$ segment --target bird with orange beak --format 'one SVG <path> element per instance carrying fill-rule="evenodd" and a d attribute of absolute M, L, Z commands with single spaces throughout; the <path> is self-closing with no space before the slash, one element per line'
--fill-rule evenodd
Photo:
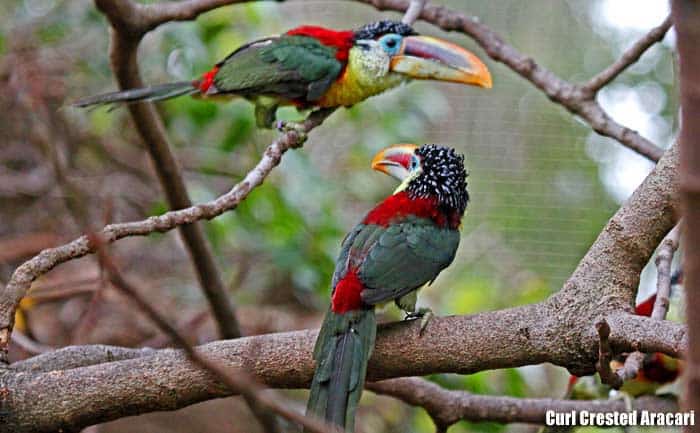
<path fill-rule="evenodd" d="M 375 305 L 393 301 L 411 316 L 420 316 L 421 311 L 416 310 L 416 292 L 425 285 L 433 282 L 444 268 L 453 261 L 460 241 L 459 227 L 469 199 L 463 157 L 450 148 L 436 145 L 399 144 L 377 153 L 372 162 L 372 168 L 395 178 L 401 183 L 395 192 L 370 210 L 359 224 L 350 231 L 343 241 L 332 280 L 331 305 L 326 315 L 314 349 L 315 368 L 307 412 L 353 432 L 355 412 L 363 389 L 368 360 L 373 349 L 376 331 Z"/>
<path fill-rule="evenodd" d="M 256 120 L 259 127 L 269 127 L 274 124 L 276 109 L 282 105 L 293 105 L 301 109 L 350 106 L 412 79 L 445 81 L 490 88 L 492 84 L 490 73 L 482 61 L 472 53 L 457 45 L 434 37 L 421 36 L 409 25 L 392 21 L 379 21 L 356 29 L 339 31 L 317 26 L 302 26 L 288 31 L 282 35 L 264 38 L 242 45 L 198 79 L 103 94 L 78 100 L 74 105 L 84 107 L 108 104 L 163 100 L 187 94 L 205 98 L 225 96 L 243 97 L 255 103 Z"/>

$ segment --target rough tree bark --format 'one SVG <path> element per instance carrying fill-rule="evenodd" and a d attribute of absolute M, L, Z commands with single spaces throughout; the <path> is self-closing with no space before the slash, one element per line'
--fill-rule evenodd
<path fill-rule="evenodd" d="M 681 156 L 680 171 L 681 181 L 680 186 L 683 205 L 685 229 L 683 234 L 684 246 L 684 284 L 686 296 L 686 310 L 690 345 L 687 354 L 687 366 L 684 371 L 685 389 L 682 403 L 686 409 L 700 413 L 700 124 L 698 120 L 700 116 L 700 2 L 689 0 L 673 0 L 672 11 L 678 37 L 677 41 L 680 69 L 681 101 L 681 131 L 680 138 Z M 687 431 L 700 432 L 700 424 L 688 427 Z"/>

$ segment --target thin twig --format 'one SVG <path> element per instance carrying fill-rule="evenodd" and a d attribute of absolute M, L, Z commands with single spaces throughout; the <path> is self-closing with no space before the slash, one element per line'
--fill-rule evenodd
<path fill-rule="evenodd" d="M 598 372 L 603 383 L 617 389 L 622 385 L 622 381 L 616 373 L 612 371 L 610 364 L 613 359 L 614 354 L 609 343 L 610 327 L 605 319 L 601 319 L 595 324 L 599 339 L 599 348 L 598 359 L 596 363 L 596 369 Z"/>
<path fill-rule="evenodd" d="M 230 390 L 243 396 L 248 400 L 265 409 L 271 410 L 290 421 L 304 426 L 309 432 L 318 433 L 341 433 L 340 429 L 314 417 L 308 417 L 289 408 L 294 405 L 272 390 L 265 389 L 241 370 L 232 371 L 219 361 L 201 355 L 178 330 L 174 327 L 140 295 L 140 291 L 127 281 L 123 277 L 106 251 L 104 243 L 97 234 L 88 234 L 90 241 L 94 246 L 101 262 L 107 271 L 109 280 L 113 286 L 122 292 L 131 300 L 165 333 L 185 352 L 192 362 L 213 374 L 216 378 L 227 386 Z"/>
<path fill-rule="evenodd" d="M 420 15 L 424 7 L 428 0 L 411 0 L 410 4 L 405 13 L 402 19 L 403 23 L 411 25 L 415 22 Z"/>
<path fill-rule="evenodd" d="M 670 302 L 671 288 L 671 266 L 675 252 L 678 249 L 680 237 L 680 222 L 668 234 L 661 243 L 657 255 L 655 262 L 657 269 L 657 285 L 656 298 L 651 317 L 658 320 L 664 320 L 667 314 Z"/>
<path fill-rule="evenodd" d="M 438 431 L 446 431 L 448 427 L 460 420 L 475 421 L 482 421 L 486 420 L 504 423 L 516 422 L 538 424 L 544 424 L 547 410 L 566 414 L 574 410 L 579 412 L 584 410 L 593 413 L 607 413 L 624 410 L 625 405 L 623 401 L 610 400 L 594 401 L 581 401 L 538 398 L 520 398 L 476 395 L 463 391 L 447 390 L 434 383 L 415 377 L 408 377 L 368 383 L 366 388 L 376 393 L 392 396 L 410 405 L 423 407 L 435 422 Z M 673 412 L 677 410 L 677 404 L 671 402 L 667 399 L 652 397 L 638 399 L 633 402 L 635 409 L 665 412 Z"/>
<path fill-rule="evenodd" d="M 630 66 L 636 62 L 651 46 L 662 40 L 672 25 L 672 20 L 670 15 L 658 26 L 653 28 L 646 34 L 638 40 L 627 50 L 621 56 L 621 57 L 587 82 L 583 87 L 588 92 L 595 93 L 608 84 Z"/>

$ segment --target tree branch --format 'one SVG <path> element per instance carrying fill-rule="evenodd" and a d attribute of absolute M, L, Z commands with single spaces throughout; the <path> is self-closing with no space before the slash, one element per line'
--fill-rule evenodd
<path fill-rule="evenodd" d="M 211 376 L 189 362 L 185 353 L 179 350 L 165 349 L 138 357 L 139 350 L 85 346 L 63 349 L 70 353 L 70 363 L 62 359 L 63 350 L 16 363 L 0 373 L 0 380 L 11 393 L 0 393 L 4 410 L 0 415 L 3 425 L 13 432 L 49 432 L 68 427 L 75 428 L 135 414 L 159 410 L 173 410 L 200 401 L 230 395 L 230 391 Z M 564 351 L 595 352 L 595 347 L 580 347 L 567 330 L 569 324 L 547 319 L 542 327 L 536 328 L 546 313 L 554 317 L 554 312 L 538 304 L 529 306 L 469 316 L 434 318 L 422 336 L 418 336 L 420 323 L 402 322 L 383 325 L 379 329 L 376 348 L 370 361 L 368 375 L 371 380 L 449 372 L 468 374 L 486 369 L 512 367 L 544 362 L 577 362 L 571 359 L 561 359 Z M 310 383 L 314 367 L 311 355 L 317 331 L 299 331 L 287 333 L 271 334 L 210 343 L 197 348 L 197 353 L 208 359 L 214 359 L 234 370 L 246 371 L 267 386 L 277 388 L 303 388 Z M 661 324 L 660 333 L 666 336 L 684 332 L 682 325 L 656 321 Z M 37 365 L 44 365 L 50 360 L 71 368 L 59 371 L 36 372 Z M 621 315 L 610 321 L 614 335 L 617 331 L 616 324 L 632 315 Z M 98 364 L 94 351 L 114 362 Z M 640 334 L 624 335 L 634 341 L 643 341 L 644 331 Z M 67 399 L 65 389 L 80 389 L 81 393 L 73 393 Z M 81 352 L 89 366 L 79 367 Z M 114 363 L 117 354 L 129 359 Z M 42 393 L 35 393 L 37 384 L 41 384 Z M 28 366 L 34 366 L 34 373 L 27 373 Z M 464 347 L 469 347 L 469 356 L 465 356 Z M 622 341 L 617 341 L 619 347 L 625 347 Z M 523 330 L 530 328 L 529 335 Z"/>
<path fill-rule="evenodd" d="M 634 63 L 652 46 L 663 39 L 672 25 L 672 20 L 670 15 L 658 26 L 653 28 L 648 33 L 638 40 L 628 49 L 622 54 L 620 58 L 587 82 L 583 86 L 586 92 L 595 93 L 612 81 L 625 70 Z"/>
<path fill-rule="evenodd" d="M 411 0 L 411 1 L 402 19 L 403 23 L 411 25 L 415 22 L 420 15 L 424 7 L 428 0 Z"/>
<path fill-rule="evenodd" d="M 176 2 L 162 2 L 154 4 L 139 4 L 138 8 L 141 16 L 144 17 L 141 31 L 146 32 L 154 29 L 158 26 L 165 23 L 173 21 L 183 21 L 194 20 L 201 14 L 222 6 L 240 3 L 246 3 L 257 0 L 185 0 Z"/>
<path fill-rule="evenodd" d="M 671 288 L 671 266 L 675 252 L 678 249 L 680 236 L 680 224 L 672 229 L 664 239 L 659 248 L 655 262 L 657 269 L 657 286 L 656 297 L 651 316 L 654 320 L 664 320 L 667 314 L 670 302 Z"/>
<path fill-rule="evenodd" d="M 602 319 L 595 324 L 599 337 L 599 344 L 598 359 L 596 363 L 596 368 L 603 384 L 606 384 L 615 389 L 619 389 L 622 384 L 622 381 L 616 373 L 612 371 L 610 364 L 613 359 L 614 354 L 610 347 L 609 342 L 610 328 L 605 319 Z"/>
<path fill-rule="evenodd" d="M 214 200 L 184 209 L 169 212 L 140 221 L 107 225 L 99 234 L 107 244 L 123 238 L 133 236 L 143 236 L 158 232 L 166 232 L 178 226 L 205 219 L 211 219 L 235 207 L 247 197 L 250 192 L 261 184 L 274 167 L 280 163 L 282 156 L 287 150 L 300 146 L 304 137 L 300 132 L 292 130 L 281 135 L 268 146 L 259 162 L 245 177 L 228 192 Z M 95 252 L 94 246 L 90 245 L 85 235 L 67 244 L 57 247 L 44 250 L 38 255 L 18 267 L 5 287 L 0 293 L 0 355 L 6 355 L 6 349 L 14 317 L 14 311 L 34 280 L 60 264 Z M 302 131 L 306 133 L 320 125 L 334 110 L 322 110 L 311 114 L 301 125 Z"/>
<path fill-rule="evenodd" d="M 545 424 L 546 412 L 550 410 L 559 413 L 587 411 L 594 413 L 606 413 L 627 411 L 623 400 L 604 400 L 582 401 L 541 398 L 521 398 L 475 395 L 468 392 L 447 390 L 434 383 L 415 377 L 409 377 L 368 383 L 367 388 L 376 393 L 395 397 L 410 405 L 423 407 L 433 419 L 439 431 L 443 431 L 460 420 L 475 421 L 491 421 L 505 423 L 522 423 Z M 679 408 L 674 400 L 655 397 L 642 397 L 631 402 L 633 407 L 638 410 L 649 410 L 655 412 L 675 412 Z"/>
<path fill-rule="evenodd" d="M 700 115 L 700 31 L 700 4 L 694 1 L 682 0 L 672 0 L 672 16 L 676 27 L 680 74 L 681 129 L 679 138 L 682 156 L 680 170 L 681 182 L 680 186 L 684 217 L 683 243 L 684 247 L 683 265 L 686 306 L 686 318 L 689 328 L 690 346 L 685 358 L 687 363 L 683 373 L 685 388 L 683 395 L 683 409 L 700 411 L 700 124 L 696 121 Z M 684 432 L 700 432 L 700 422 L 696 426 L 685 427 Z"/>
<path fill-rule="evenodd" d="M 447 31 L 458 31 L 470 37 L 481 46 L 491 58 L 504 64 L 542 91 L 554 102 L 562 106 L 572 113 L 578 115 L 585 121 L 599 134 L 615 139 L 627 147 L 656 162 L 661 157 L 663 150 L 633 130 L 614 121 L 595 100 L 595 92 L 562 79 L 503 41 L 499 35 L 477 19 L 442 6 L 425 5 L 419 18 Z M 380 10 L 406 11 L 409 6 L 409 0 L 351 0 L 369 4 Z M 622 59 L 617 62 L 618 66 L 605 74 L 611 80 L 625 69 L 624 63 L 628 61 Z M 664 27 L 663 23 L 659 28 L 652 30 L 655 37 Z M 644 43 L 638 42 L 635 46 L 640 51 Z"/>

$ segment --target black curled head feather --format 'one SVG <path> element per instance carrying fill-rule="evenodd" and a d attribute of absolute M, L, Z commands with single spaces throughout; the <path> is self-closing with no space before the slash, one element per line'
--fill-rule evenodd
<path fill-rule="evenodd" d="M 439 205 L 456 210 L 461 214 L 465 211 L 469 198 L 466 179 L 467 175 L 464 165 L 464 156 L 456 153 L 454 149 L 433 144 L 425 144 L 416 150 L 415 154 L 420 157 L 422 172 L 409 183 L 407 190 L 414 197 L 437 197 Z"/>
<path fill-rule="evenodd" d="M 364 40 L 375 39 L 386 34 L 397 34 L 404 36 L 416 35 L 417 33 L 410 25 L 397 21 L 384 20 L 364 25 L 355 31 L 354 40 Z"/>

